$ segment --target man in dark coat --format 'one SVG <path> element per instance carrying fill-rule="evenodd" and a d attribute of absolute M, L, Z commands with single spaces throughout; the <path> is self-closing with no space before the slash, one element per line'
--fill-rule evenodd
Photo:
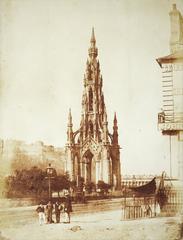
<path fill-rule="evenodd" d="M 59 223 L 60 221 L 60 213 L 62 209 L 62 205 L 60 203 L 56 201 L 55 205 L 54 208 L 55 206 L 55 211 L 56 223 Z"/>
<path fill-rule="evenodd" d="M 50 200 L 46 206 L 47 219 L 47 223 L 53 223 L 52 216 L 53 206 L 51 201 Z"/>

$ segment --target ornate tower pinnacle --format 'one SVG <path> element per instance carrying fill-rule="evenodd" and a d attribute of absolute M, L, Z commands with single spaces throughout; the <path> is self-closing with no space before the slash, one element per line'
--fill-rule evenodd
<path fill-rule="evenodd" d="M 117 122 L 116 111 L 114 115 L 113 128 L 113 144 L 118 145 L 118 127 Z"/>
<path fill-rule="evenodd" d="M 105 144 L 109 143 L 108 134 L 108 127 L 107 114 L 106 107 L 104 107 L 104 112 L 103 127 L 103 140 L 104 144 Z"/>
<path fill-rule="evenodd" d="M 68 122 L 68 128 L 70 125 L 70 127 L 74 126 L 72 124 L 72 118 L 71 109 L 69 108 Z"/>
<path fill-rule="evenodd" d="M 73 134 L 72 125 L 73 127 L 72 120 L 71 109 L 69 109 L 68 121 L 67 130 L 67 142 L 69 145 L 73 143 Z"/>
<path fill-rule="evenodd" d="M 94 27 L 92 27 L 92 31 L 91 40 L 90 39 L 91 44 L 94 43 L 94 45 L 96 41 L 95 38 Z"/>
<path fill-rule="evenodd" d="M 92 32 L 91 39 L 90 41 L 91 45 L 88 51 L 89 53 L 90 60 L 91 59 L 95 59 L 98 55 L 98 49 L 96 47 L 96 42 L 95 37 L 94 28 L 92 28 Z"/>
<path fill-rule="evenodd" d="M 108 125 L 103 123 L 106 117 L 106 123 L 107 121 L 107 114 L 103 107 L 105 107 L 104 98 L 102 90 L 102 76 L 100 70 L 100 65 L 97 56 L 98 51 L 95 44 L 96 44 L 94 29 L 92 29 L 91 39 L 90 40 L 89 57 L 86 62 L 86 68 L 84 76 L 84 87 L 82 101 L 82 115 L 83 120 L 81 122 L 81 127 L 83 134 L 80 135 L 80 140 L 82 143 L 86 139 L 88 135 L 92 136 L 94 140 L 102 142 L 101 135 L 102 137 L 103 128 L 105 124 L 106 134 L 106 140 L 108 137 Z"/>

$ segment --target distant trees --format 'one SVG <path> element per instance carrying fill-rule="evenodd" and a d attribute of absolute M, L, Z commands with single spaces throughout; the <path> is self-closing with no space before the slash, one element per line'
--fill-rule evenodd
<path fill-rule="evenodd" d="M 11 176 L 6 177 L 5 181 L 6 187 L 5 186 L 6 192 L 6 197 L 33 197 L 40 198 L 48 197 L 48 185 L 49 179 L 47 175 L 46 170 L 42 170 L 41 168 L 36 167 L 32 167 L 29 169 L 24 169 L 16 170 Z M 70 181 L 68 173 L 63 174 L 54 174 L 54 178 L 50 178 L 51 184 L 51 188 L 52 192 L 57 192 L 59 197 L 59 193 L 64 189 L 73 189 L 74 192 L 81 192 L 85 191 L 90 194 L 94 190 L 99 190 L 100 195 L 107 193 L 111 186 L 103 181 L 98 181 L 98 184 L 96 185 L 92 182 L 84 184 L 84 178 L 80 177 L 78 178 L 78 182 L 74 181 Z"/>
<path fill-rule="evenodd" d="M 40 169 L 36 167 L 33 167 L 30 169 L 16 170 L 13 175 L 7 177 L 6 180 L 6 184 L 7 196 L 10 197 L 18 197 L 36 196 L 42 194 L 45 190 L 46 192 L 47 185 L 46 187 L 45 179 L 46 173 Z"/>
<path fill-rule="evenodd" d="M 6 193 L 7 197 L 35 197 L 46 196 L 48 192 L 48 180 L 46 177 L 46 171 L 43 170 L 37 167 L 33 167 L 29 169 L 26 169 L 16 170 L 13 175 L 8 176 L 5 181 L 6 185 Z M 58 192 L 64 189 L 68 189 L 70 185 L 70 183 L 69 178 L 67 174 L 63 175 L 59 174 L 61 175 L 57 175 L 54 179 L 51 179 L 51 187 L 53 191 Z"/>

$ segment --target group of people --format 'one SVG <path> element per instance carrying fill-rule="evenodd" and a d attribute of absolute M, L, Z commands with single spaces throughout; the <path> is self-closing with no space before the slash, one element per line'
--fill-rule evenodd
<path fill-rule="evenodd" d="M 37 214 L 38 212 L 39 224 L 42 225 L 46 223 L 49 224 L 54 223 L 53 216 L 54 213 L 55 215 L 55 221 L 56 223 L 60 223 L 61 221 L 61 212 L 65 213 L 64 214 L 64 223 L 70 223 L 70 214 L 72 211 L 72 206 L 71 199 L 69 195 L 66 195 L 63 203 L 57 201 L 53 204 L 51 200 L 50 200 L 46 206 L 43 205 L 43 203 L 40 203 L 36 210 Z"/>

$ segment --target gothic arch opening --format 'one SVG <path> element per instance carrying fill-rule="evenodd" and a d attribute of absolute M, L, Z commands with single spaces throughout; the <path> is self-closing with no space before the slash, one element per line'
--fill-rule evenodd
<path fill-rule="evenodd" d="M 89 183 L 92 182 L 93 178 L 94 179 L 93 173 L 93 169 L 94 165 L 93 167 L 94 162 L 93 159 L 94 155 L 92 154 L 90 150 L 87 150 L 83 156 L 82 167 L 82 176 L 84 179 L 85 183 Z"/>

